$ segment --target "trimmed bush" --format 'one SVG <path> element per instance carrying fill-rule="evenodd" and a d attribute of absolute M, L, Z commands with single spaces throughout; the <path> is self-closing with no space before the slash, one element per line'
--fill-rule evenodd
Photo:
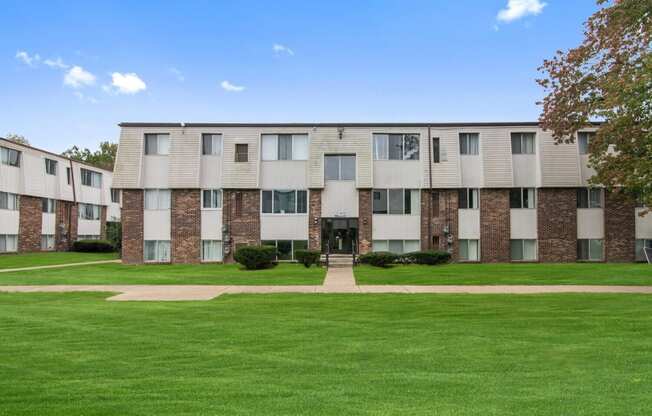
<path fill-rule="evenodd" d="M 314 264 L 317 264 L 320 258 L 321 254 L 319 251 L 309 250 L 295 250 L 295 258 L 298 262 L 302 264 L 307 268 Z"/>
<path fill-rule="evenodd" d="M 236 250 L 234 257 L 235 261 L 242 265 L 249 270 L 270 268 L 274 265 L 277 252 L 275 246 L 244 246 Z"/>
<path fill-rule="evenodd" d="M 398 255 L 388 252 L 374 252 L 365 254 L 359 256 L 360 263 L 365 264 L 369 264 L 373 266 L 380 267 L 387 267 L 398 260 Z"/>
<path fill-rule="evenodd" d="M 73 242 L 72 251 L 79 252 L 113 252 L 115 249 L 113 245 L 110 241 L 104 240 L 80 240 Z"/>
<path fill-rule="evenodd" d="M 442 251 L 419 251 L 417 252 L 407 253 L 402 256 L 403 262 L 408 263 L 431 265 L 443 264 L 449 262 L 451 257 L 450 253 Z"/>

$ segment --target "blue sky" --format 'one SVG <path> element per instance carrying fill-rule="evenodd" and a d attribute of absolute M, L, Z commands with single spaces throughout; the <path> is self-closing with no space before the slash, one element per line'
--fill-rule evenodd
<path fill-rule="evenodd" d="M 535 103 L 543 94 L 535 81 L 538 65 L 557 50 L 575 46 L 582 40 L 582 23 L 597 9 L 594 0 L 318 1 L 251 1 L 117 2 L 58 1 L 38 2 L 0 0 L 3 22 L 0 31 L 0 66 L 1 88 L 0 134 L 17 133 L 26 136 L 33 145 L 59 152 L 74 144 L 94 148 L 100 140 L 118 140 L 118 121 L 290 122 L 365 121 L 399 122 L 404 121 L 530 121 L 538 118 L 539 108 Z"/>

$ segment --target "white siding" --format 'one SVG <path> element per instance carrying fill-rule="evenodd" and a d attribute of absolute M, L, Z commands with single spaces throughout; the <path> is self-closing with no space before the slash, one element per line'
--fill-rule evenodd
<path fill-rule="evenodd" d="M 637 208 L 636 211 L 635 227 L 635 231 L 636 239 L 652 239 L 652 212 L 647 214 L 642 217 L 638 214 L 643 211 L 643 208 Z"/>
<path fill-rule="evenodd" d="M 222 240 L 222 223 L 223 213 L 222 209 L 217 209 L 213 210 L 201 210 L 201 240 Z"/>
<path fill-rule="evenodd" d="M 90 220 L 78 219 L 78 235 L 101 235 L 101 220 Z"/>
<path fill-rule="evenodd" d="M 395 239 L 420 240 L 420 215 L 373 215 L 372 222 L 372 240 Z"/>
<path fill-rule="evenodd" d="M 144 140 L 144 129 L 138 128 L 121 128 L 120 140 L 115 163 L 115 171 L 113 181 L 113 188 L 142 188 L 141 176 Z M 157 130 L 152 131 L 157 133 Z"/>
<path fill-rule="evenodd" d="M 168 179 L 169 187 L 177 189 L 182 188 L 195 188 L 199 187 L 200 158 L 201 154 L 201 134 L 195 129 L 182 129 L 172 129 L 170 136 L 170 147 Z"/>
<path fill-rule="evenodd" d="M 423 187 L 423 177 L 422 173 L 423 169 L 420 161 L 403 161 L 388 160 L 384 161 L 373 161 L 373 186 L 376 188 L 404 188 L 419 189 Z M 419 150 L 427 152 L 427 149 L 421 149 Z"/>
<path fill-rule="evenodd" d="M 581 180 L 583 186 L 589 186 L 589 179 L 594 176 L 596 172 L 593 168 L 589 167 L 589 155 L 581 155 L 579 156 L 581 171 Z"/>
<path fill-rule="evenodd" d="M 261 240 L 308 240 L 308 215 L 284 215 L 262 214 L 260 219 L 261 223 Z"/>
<path fill-rule="evenodd" d="M 372 133 L 373 129 L 367 128 L 344 128 L 341 140 L 337 128 L 316 127 L 310 134 L 309 173 L 309 188 L 320 188 L 324 187 L 324 168 L 323 166 L 325 154 L 352 154 L 356 155 L 356 186 L 360 188 L 371 188 L 373 179 L 372 172 Z"/>
<path fill-rule="evenodd" d="M 537 239 L 537 209 L 510 209 L 510 239 Z"/>
<path fill-rule="evenodd" d="M 2 209 L 0 212 L 0 234 L 18 234 L 19 228 L 19 210 L 6 210 Z"/>
<path fill-rule="evenodd" d="M 432 128 L 430 138 L 437 137 L 440 139 L 440 163 L 431 163 L 432 169 L 432 184 L 433 188 L 455 188 L 461 186 L 461 173 L 459 147 L 459 132 L 457 129 L 443 128 Z M 424 171 L 424 185 L 428 188 L 430 172 L 428 165 L 428 154 L 427 155 L 428 144 L 424 142 L 422 149 L 422 155 Z"/>
<path fill-rule="evenodd" d="M 322 217 L 358 217 L 358 192 L 353 181 L 327 181 L 324 189 L 322 193 Z"/>
<path fill-rule="evenodd" d="M 200 183 L 201 189 L 217 189 L 222 188 L 222 177 L 223 159 L 221 156 L 209 155 L 201 156 Z"/>
<path fill-rule="evenodd" d="M 52 213 L 42 213 L 42 229 L 41 234 L 55 234 L 56 228 L 56 214 Z"/>
<path fill-rule="evenodd" d="M 513 171 L 514 187 L 538 187 L 537 168 L 538 163 L 536 155 L 528 154 L 516 154 L 512 156 Z"/>
<path fill-rule="evenodd" d="M 170 231 L 171 225 L 171 214 L 170 210 L 144 210 L 144 215 L 143 219 L 144 225 L 144 240 L 171 240 L 171 235 Z"/>
<path fill-rule="evenodd" d="M 459 234 L 458 239 L 480 239 L 480 209 L 458 209 L 459 219 Z"/>
<path fill-rule="evenodd" d="M 460 157 L 461 167 L 462 187 L 480 188 L 483 184 L 483 179 L 482 160 L 480 156 L 472 155 L 461 155 Z"/>
<path fill-rule="evenodd" d="M 0 190 L 7 192 L 18 194 L 22 193 L 23 187 L 24 189 L 23 183 L 24 179 L 20 168 L 10 166 L 2 164 L 0 164 Z"/>
<path fill-rule="evenodd" d="M 262 189 L 307 189 L 308 165 L 308 161 L 281 161 L 261 161 L 261 174 L 260 183 Z"/>
<path fill-rule="evenodd" d="M 594 208 L 590 209 L 577 209 L 577 228 L 578 226 L 577 237 L 580 239 L 600 239 L 604 238 L 604 210 L 601 208 Z"/>
<path fill-rule="evenodd" d="M 572 187 L 580 185 L 580 178 L 579 155 L 577 141 L 570 144 L 555 144 L 554 140 L 550 132 L 545 131 L 541 131 L 537 137 L 538 151 L 540 155 L 540 159 L 542 186 L 547 187 Z"/>
<path fill-rule="evenodd" d="M 511 130 L 503 128 L 483 128 L 478 130 L 480 131 L 480 150 L 482 158 L 482 162 L 484 186 L 492 188 L 501 187 L 510 187 L 513 185 L 511 144 Z"/>
<path fill-rule="evenodd" d="M 169 156 L 159 155 L 145 155 L 143 158 L 143 175 L 142 188 L 153 188 L 170 189 L 170 184 L 169 179 L 170 163 Z"/>

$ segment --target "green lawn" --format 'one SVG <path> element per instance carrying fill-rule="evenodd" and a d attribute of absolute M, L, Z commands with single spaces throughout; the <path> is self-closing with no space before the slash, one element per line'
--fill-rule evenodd
<path fill-rule="evenodd" d="M 34 271 L 10 272 L 0 273 L 0 285 L 96 284 L 178 284 L 249 285 L 321 285 L 325 275 L 325 269 L 316 267 L 306 268 L 302 265 L 282 263 L 270 269 L 248 271 L 235 264 L 204 264 L 186 265 L 182 264 L 166 265 L 125 265 L 117 263 L 111 263 Z"/>
<path fill-rule="evenodd" d="M 227 295 L 208 302 L 105 302 L 106 294 L 31 294 L 0 294 L 0 393 L 0 415 L 105 415 L 175 415 L 214 414 L 265 415 L 290 414 L 323 415 L 610 415 L 647 415 L 652 407 L 650 384 L 652 377 L 652 297 L 645 295 L 273 295 Z"/>
<path fill-rule="evenodd" d="M 366 285 L 385 284 L 428 285 L 544 285 L 548 284 L 625 285 L 652 285 L 652 266 L 646 264 L 584 263 L 554 264 L 507 264 L 451 264 L 439 266 L 415 265 L 398 265 L 386 269 L 363 265 L 355 268 L 354 273 L 358 284 Z"/>
<path fill-rule="evenodd" d="M 44 253 L 34 253 L 6 254 L 0 255 L 0 269 L 18 268 L 73 263 L 119 259 L 118 253 L 89 253 L 67 252 L 46 252 Z"/>

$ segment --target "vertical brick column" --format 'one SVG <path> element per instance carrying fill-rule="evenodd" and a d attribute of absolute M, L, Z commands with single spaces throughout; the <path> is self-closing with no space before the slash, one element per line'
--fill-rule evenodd
<path fill-rule="evenodd" d="M 537 216 L 538 238 L 538 257 L 541 262 L 575 262 L 577 257 L 577 193 L 576 188 L 538 188 L 537 193 Z"/>
<path fill-rule="evenodd" d="M 309 238 L 308 245 L 310 250 L 314 250 L 321 251 L 321 229 L 322 225 L 321 214 L 321 197 L 322 189 L 309 189 Z"/>
<path fill-rule="evenodd" d="M 55 251 L 65 251 L 70 250 L 73 241 L 75 241 L 77 237 L 78 212 L 76 204 L 70 201 L 57 200 L 55 210 Z"/>
<path fill-rule="evenodd" d="M 605 260 L 608 262 L 631 262 L 635 261 L 635 201 L 619 191 L 613 191 L 611 192 L 605 192 L 605 207 L 604 211 L 605 225 Z"/>
<path fill-rule="evenodd" d="M 125 189 L 121 192 L 123 197 L 121 212 L 122 230 L 122 259 L 123 263 L 132 264 L 143 263 L 143 243 L 144 224 L 143 220 L 144 212 L 143 190 Z"/>
<path fill-rule="evenodd" d="M 238 245 L 260 245 L 260 191 L 257 189 L 253 190 L 249 189 L 228 189 L 223 191 L 224 196 L 223 205 L 223 224 L 227 227 L 223 241 L 225 249 L 224 262 L 233 262 L 233 255 Z"/>
<path fill-rule="evenodd" d="M 24 195 L 20 195 L 19 206 L 19 221 L 18 252 L 26 252 L 41 251 L 42 218 L 42 198 L 34 197 Z"/>
<path fill-rule="evenodd" d="M 422 250 L 429 250 L 450 251 L 453 259 L 458 259 L 458 206 L 459 208 L 458 194 L 456 189 L 433 189 L 432 193 L 428 188 L 421 191 L 421 246 Z M 452 236 L 452 243 L 449 248 L 445 232 L 447 227 Z M 437 237 L 438 244 L 434 245 L 432 241 L 428 241 L 430 237 Z M 428 227 L 429 225 L 428 216 L 432 213 L 430 224 L 433 232 L 429 233 Z M 432 196 L 437 194 L 437 198 Z"/>
<path fill-rule="evenodd" d="M 358 192 L 359 201 L 358 208 L 359 212 L 358 227 L 358 254 L 366 254 L 372 250 L 372 193 L 371 189 L 359 189 Z"/>
<path fill-rule="evenodd" d="M 107 206 L 103 205 L 101 207 L 101 215 L 100 219 L 101 223 L 101 228 L 100 237 L 102 240 L 106 240 L 107 236 L 106 228 L 107 224 Z"/>
<path fill-rule="evenodd" d="M 171 191 L 171 259 L 172 263 L 197 263 L 200 261 L 201 227 L 200 189 L 175 189 Z"/>
<path fill-rule="evenodd" d="M 486 262 L 510 262 L 510 214 L 509 193 L 509 189 L 480 189 L 480 224 L 481 240 L 480 244 L 481 252 L 481 261 Z"/>

